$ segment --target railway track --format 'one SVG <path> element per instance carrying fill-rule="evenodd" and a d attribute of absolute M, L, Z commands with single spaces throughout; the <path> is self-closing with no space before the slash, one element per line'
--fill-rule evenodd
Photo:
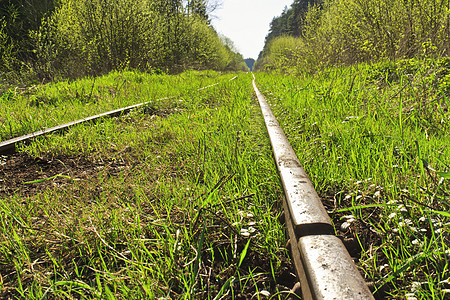
<path fill-rule="evenodd" d="M 283 186 L 285 196 L 283 202 L 286 225 L 291 247 L 292 256 L 304 299 L 375 299 L 359 272 L 341 240 L 335 236 L 332 223 L 311 181 L 301 165 L 297 157 L 281 127 L 271 110 L 266 100 L 259 90 L 253 76 L 253 87 L 258 98 L 272 147 L 274 157 Z"/>
<path fill-rule="evenodd" d="M 292 256 L 304 299 L 374 299 L 374 298 L 342 242 L 334 234 L 332 223 L 312 183 L 302 167 L 294 151 L 264 97 L 258 89 L 254 77 L 253 86 L 261 108 L 271 143 L 275 160 L 283 186 L 285 196 L 283 200 L 286 227 L 291 246 Z"/>
<path fill-rule="evenodd" d="M 87 122 L 94 122 L 99 120 L 102 118 L 107 118 L 116 117 L 129 112 L 136 108 L 143 107 L 151 102 L 144 102 L 133 105 L 106 112 L 91 116 L 67 123 L 49 128 L 40 130 L 32 133 L 17 137 L 4 141 L 0 142 L 0 154 L 11 154 L 16 152 L 16 145 L 23 143 L 27 143 L 36 138 L 42 136 L 49 134 L 61 132 L 65 131 L 74 126 Z M 211 85 L 209 85 L 196 90 L 199 91 L 207 89 L 215 86 L 220 83 L 216 83 Z M 175 96 L 163 98 L 157 100 L 165 100 L 174 98 Z M 234 80 L 238 77 L 236 76 L 228 80 L 230 81 Z"/>
<path fill-rule="evenodd" d="M 264 97 L 258 89 L 254 77 L 253 86 L 261 108 L 271 143 L 275 162 L 279 172 L 285 195 L 283 202 L 286 229 L 290 242 L 292 257 L 297 275 L 300 282 L 303 299 L 375 299 L 370 291 L 340 239 L 335 236 L 332 223 L 312 183 L 302 167 L 296 155 Z M 29 134 L 6 141 L 0 143 L 0 155 L 15 152 L 17 143 L 25 143 L 37 137 L 66 130 L 73 126 L 107 117 L 118 116 L 145 105 L 148 103 L 142 103 L 134 105 L 89 117 Z M 216 85 L 219 83 L 198 89 L 202 90 Z"/>

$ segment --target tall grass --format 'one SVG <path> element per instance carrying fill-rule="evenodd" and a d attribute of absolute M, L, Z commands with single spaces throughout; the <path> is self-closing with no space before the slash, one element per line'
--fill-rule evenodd
<path fill-rule="evenodd" d="M 137 71 L 126 71 L 122 72 L 112 72 L 104 76 L 93 78 L 86 78 L 71 82 L 64 81 L 22 89 L 10 89 L 0 94 L 0 140 L 4 140 L 39 130 L 108 111 L 139 103 L 149 102 L 149 106 L 158 105 L 160 99 L 169 97 L 179 97 L 193 89 L 197 89 L 217 83 L 218 78 L 221 78 L 219 73 L 211 71 L 198 72 L 188 71 L 176 76 L 161 75 L 144 73 Z M 222 78 L 232 78 L 231 74 L 222 76 Z M 174 101 L 173 106 L 181 104 Z"/>
<path fill-rule="evenodd" d="M 0 297 L 25 298 L 29 299 L 60 298 L 150 299 L 154 298 L 195 299 L 262 297 L 261 292 L 268 293 L 278 300 L 289 293 L 289 281 L 282 279 L 291 277 L 286 258 L 285 240 L 282 227 L 277 221 L 281 191 L 267 138 L 260 133 L 265 129 L 258 105 L 253 99 L 250 75 L 243 74 L 231 82 L 228 75 L 215 78 L 220 84 L 207 89 L 197 90 L 204 82 L 200 75 L 189 77 L 190 88 L 174 99 L 160 101 L 151 108 L 135 111 L 125 117 L 105 120 L 101 123 L 78 126 L 63 135 L 48 136 L 22 148 L 21 156 L 56 162 L 63 167 L 59 173 L 70 178 L 36 172 L 16 193 L 2 194 L 0 198 L 0 267 L 2 278 Z M 147 77 L 143 74 L 114 74 L 130 81 L 121 89 L 131 97 L 152 98 L 157 86 L 160 94 L 171 94 L 179 77 Z M 98 95 L 101 99 L 110 95 L 107 89 Z M 61 83 L 60 88 L 70 86 L 75 83 Z M 76 168 L 70 161 L 77 160 Z"/>
<path fill-rule="evenodd" d="M 449 71 L 448 60 L 408 60 L 397 63 L 362 64 L 347 68 L 330 68 L 313 76 L 288 77 L 256 73 L 257 81 L 271 103 L 273 109 L 301 161 L 334 219 L 337 234 L 343 237 L 350 250 L 356 253 L 362 248 L 358 263 L 368 281 L 373 281 L 377 297 L 393 299 L 447 299 L 449 294 L 450 225 L 449 221 L 450 197 L 449 175 L 450 169 L 449 153 L 450 131 L 449 95 L 444 82 Z"/>

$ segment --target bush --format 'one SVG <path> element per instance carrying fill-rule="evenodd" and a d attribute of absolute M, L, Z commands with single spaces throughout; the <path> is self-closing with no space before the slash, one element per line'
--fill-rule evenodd
<path fill-rule="evenodd" d="M 155 13 L 151 10 L 149 1 L 143 0 L 120 0 L 116 1 L 96 0 L 82 0 L 78 1 L 62 0 L 61 6 L 52 18 L 48 33 L 54 30 L 50 39 L 56 44 L 56 51 L 55 68 L 64 72 L 66 76 L 73 77 L 90 74 L 97 75 L 116 69 L 123 69 L 127 67 L 139 68 L 146 65 L 150 61 L 149 57 L 158 58 L 156 51 L 158 47 L 156 38 L 158 27 L 153 23 L 157 21 Z"/>
<path fill-rule="evenodd" d="M 269 42 L 264 58 L 262 65 L 265 70 L 280 70 L 283 72 L 290 72 L 299 64 L 299 60 L 303 57 L 301 54 L 302 53 L 303 43 L 302 39 L 288 36 L 281 36 L 283 37 L 278 37 Z"/>
<path fill-rule="evenodd" d="M 298 70 L 317 70 L 330 65 L 347 64 L 376 61 L 387 59 L 393 60 L 415 58 L 446 57 L 450 55 L 450 0 L 427 0 L 421 1 L 399 0 L 325 0 L 321 6 L 310 6 L 305 17 L 303 32 L 297 53 L 302 59 L 298 60 Z M 274 50 L 264 52 L 264 63 L 270 63 L 270 67 L 280 68 L 272 61 L 281 60 L 285 53 L 279 53 L 280 57 L 267 60 L 265 56 L 273 56 Z M 288 62 L 286 67 L 290 67 Z"/>
<path fill-rule="evenodd" d="M 184 6 L 182 0 L 58 0 L 56 9 L 53 0 L 18 0 L 25 3 L 7 8 L 16 13 L 1 14 L 4 2 L 0 2 L 0 47 L 1 53 L 0 72 L 20 73 L 21 78 L 28 76 L 41 79 L 72 78 L 90 75 L 99 75 L 115 70 L 122 70 L 128 68 L 144 70 L 161 70 L 168 73 L 181 72 L 187 68 L 202 69 L 213 68 L 219 70 L 233 70 L 245 68 L 242 56 L 236 53 L 212 28 L 204 14 L 196 13 Z M 32 19 L 30 11 L 32 7 L 36 13 Z M 20 17 L 23 15 L 30 16 L 30 20 Z"/>

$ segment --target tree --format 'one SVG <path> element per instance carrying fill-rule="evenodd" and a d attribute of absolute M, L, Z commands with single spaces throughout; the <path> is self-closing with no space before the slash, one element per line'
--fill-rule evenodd
<path fill-rule="evenodd" d="M 250 70 L 251 72 L 253 69 L 253 67 L 255 63 L 255 60 L 252 58 L 248 58 L 244 60 L 247 66 Z"/>
<path fill-rule="evenodd" d="M 189 0 L 187 4 L 188 15 L 195 16 L 203 20 L 209 24 L 210 24 L 210 21 L 207 9 L 207 1 L 205 0 Z"/>
<path fill-rule="evenodd" d="M 299 37 L 303 35 L 304 28 L 306 24 L 306 14 L 308 10 L 311 5 L 321 5 L 323 2 L 323 0 L 295 0 L 290 8 L 286 7 L 285 8 L 280 16 L 273 19 L 270 25 L 270 29 L 265 41 L 266 45 L 272 40 L 277 37 L 285 35 L 290 36 Z"/>

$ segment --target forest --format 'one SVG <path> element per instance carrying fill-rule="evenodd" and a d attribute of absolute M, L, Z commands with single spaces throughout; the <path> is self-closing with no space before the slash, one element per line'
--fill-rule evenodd
<path fill-rule="evenodd" d="M 227 38 L 219 35 L 210 24 L 206 0 L 183 1 L 179 0 L 92 0 L 73 1 L 69 0 L 2 0 L 0 4 L 0 71 L 2 78 L 27 80 L 52 80 L 60 78 L 76 78 L 88 75 L 98 75 L 107 73 L 112 70 L 122 70 L 127 68 L 158 72 L 177 73 L 187 69 L 246 70 L 243 58 L 235 49 L 233 43 Z"/>
<path fill-rule="evenodd" d="M 279 16 L 272 20 L 270 31 L 266 38 L 266 42 L 255 68 L 262 70 L 279 70 L 290 73 L 315 72 L 329 66 L 350 65 L 362 62 L 376 62 L 386 60 L 395 60 L 419 58 L 441 58 L 450 56 L 450 0 L 409 1 L 397 0 L 392 1 L 382 0 L 351 0 L 347 1 L 329 0 L 295 0 L 292 5 Z"/>

